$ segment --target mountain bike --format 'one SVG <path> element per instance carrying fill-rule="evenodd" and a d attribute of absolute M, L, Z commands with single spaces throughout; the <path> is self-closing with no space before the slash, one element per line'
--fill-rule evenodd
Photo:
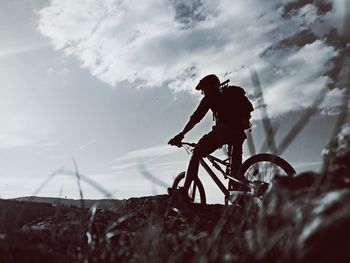
<path fill-rule="evenodd" d="M 262 153 L 254 155 L 244 161 L 239 170 L 246 180 L 246 181 L 239 180 L 232 176 L 230 164 L 233 156 L 228 153 L 228 158 L 224 159 L 221 159 L 211 154 L 201 159 L 200 164 L 219 188 L 224 195 L 225 199 L 225 204 L 227 205 L 232 195 L 232 185 L 240 185 L 249 189 L 248 191 L 244 191 L 244 193 L 252 196 L 262 198 L 271 188 L 273 183 L 273 179 L 276 175 L 281 176 L 292 176 L 296 173 L 293 167 L 284 159 L 276 155 L 268 153 Z M 199 203 L 206 204 L 206 196 L 204 187 L 200 179 L 202 176 L 196 176 L 190 186 L 188 194 L 194 203 Z M 173 189 L 177 189 L 183 186 L 185 179 L 185 172 L 182 172 L 175 177 L 172 187 Z M 181 142 L 179 146 L 183 147 L 190 155 L 196 145 L 195 143 Z M 228 182 L 228 186 L 226 187 L 210 167 L 207 161 L 209 161 L 212 165 Z"/>

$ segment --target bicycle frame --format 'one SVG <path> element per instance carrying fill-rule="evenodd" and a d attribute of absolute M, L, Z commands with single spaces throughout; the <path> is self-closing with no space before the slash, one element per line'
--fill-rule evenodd
<path fill-rule="evenodd" d="M 228 190 L 220 180 L 215 173 L 211 170 L 209 166 L 205 161 L 203 158 L 200 161 L 201 166 L 206 170 L 209 175 L 217 185 L 221 191 L 222 191 L 225 196 L 227 196 L 229 195 L 229 191 Z"/>
<path fill-rule="evenodd" d="M 212 155 L 209 155 L 201 158 L 199 163 L 209 175 L 225 196 L 225 204 L 227 204 L 237 193 L 239 197 L 241 193 L 246 196 L 249 196 L 261 198 L 269 189 L 272 183 L 270 179 L 277 175 L 291 177 L 296 173 L 294 169 L 287 161 L 280 157 L 269 153 L 260 153 L 252 156 L 243 162 L 239 169 L 241 174 L 239 174 L 238 178 L 242 175 L 242 180 L 233 177 L 234 175 L 231 170 L 231 161 L 238 157 L 230 155 L 228 159 L 221 159 Z M 195 178 L 198 184 L 198 187 L 195 183 L 194 186 L 192 195 L 193 197 L 197 187 L 199 189 L 201 201 L 205 203 L 205 193 L 200 178 Z M 176 145 L 176 146 L 184 148 L 188 154 L 192 153 L 196 143 L 188 143 L 182 142 Z M 173 189 L 177 189 L 181 180 L 186 179 L 186 174 L 182 171 L 175 179 L 173 185 Z M 229 179 L 229 183 L 227 189 L 219 178 L 216 171 L 210 167 L 210 163 L 223 175 L 225 179 Z M 240 191 L 231 184 L 234 183 L 244 186 L 242 191 Z M 231 189 L 232 186 L 235 189 Z M 232 149 L 228 150 L 231 152 Z"/>
<path fill-rule="evenodd" d="M 243 182 L 235 178 L 228 174 L 222 169 L 218 163 L 223 164 L 221 165 L 228 166 L 229 164 L 229 158 L 222 160 L 212 155 L 209 155 L 200 159 L 200 164 L 206 171 L 209 175 L 226 197 L 230 196 L 229 195 L 229 191 L 220 180 L 210 167 L 208 163 L 205 160 L 205 158 L 209 160 L 214 167 L 215 168 L 222 173 L 225 179 L 229 179 L 239 184 L 252 188 L 250 185 Z M 182 143 L 182 145 L 187 145 L 192 147 L 196 144 L 189 143 Z M 188 153 L 189 149 L 185 148 Z"/>

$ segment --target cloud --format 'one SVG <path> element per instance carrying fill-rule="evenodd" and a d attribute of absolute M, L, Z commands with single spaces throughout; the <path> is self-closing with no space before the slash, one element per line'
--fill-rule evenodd
<path fill-rule="evenodd" d="M 176 92 L 181 91 L 193 92 L 193 86 L 204 75 L 215 72 L 222 78 L 230 78 L 234 83 L 245 86 L 251 94 L 250 69 L 256 69 L 260 74 L 271 115 L 278 115 L 296 108 L 301 109 L 311 104 L 316 95 L 336 80 L 328 76 L 336 58 L 342 54 L 339 47 L 327 41 L 327 35 L 338 19 L 333 19 L 334 15 L 340 18 L 339 1 L 322 1 L 308 4 L 304 1 L 293 1 L 289 0 L 277 1 L 242 0 L 233 1 L 229 0 L 214 1 L 204 0 L 181 1 L 169 0 L 149 0 L 140 4 L 135 0 L 110 0 L 106 1 L 90 0 L 80 0 L 72 1 L 52 0 L 49 6 L 40 10 L 38 28 L 42 34 L 50 38 L 55 48 L 78 58 L 84 68 L 88 68 L 94 76 L 113 86 L 118 86 L 125 81 L 141 87 L 166 86 Z"/>
<path fill-rule="evenodd" d="M 289 112 L 291 109 L 298 110 L 311 106 L 314 100 L 322 90 L 327 90 L 328 84 L 333 81 L 325 74 L 331 66 L 328 62 L 330 58 L 334 57 L 338 54 L 334 47 L 330 47 L 320 40 L 314 42 L 306 45 L 296 51 L 286 51 L 281 55 L 282 67 L 273 67 L 272 63 L 267 62 L 262 73 L 273 79 L 279 79 L 275 82 L 266 81 L 269 85 L 265 92 L 265 103 L 269 105 L 268 109 L 271 115 L 281 114 Z"/>
<path fill-rule="evenodd" d="M 147 148 L 139 149 L 132 151 L 129 152 L 120 157 L 118 157 L 115 161 L 118 163 L 123 163 L 123 165 L 127 162 L 132 162 L 132 163 L 149 161 L 155 159 L 153 158 L 163 157 L 163 156 L 175 153 L 178 149 L 174 151 L 174 147 L 170 147 L 169 145 L 159 145 L 150 147 Z"/>
<path fill-rule="evenodd" d="M 177 154 L 181 150 L 167 145 L 157 145 L 151 147 L 134 150 L 127 153 L 115 159 L 107 170 L 110 175 L 109 178 L 109 182 L 116 180 L 118 185 L 123 185 L 124 182 L 130 182 L 130 180 L 136 181 L 141 183 L 135 185 L 131 191 L 128 187 L 128 192 L 142 189 L 143 193 L 145 188 L 149 188 L 153 189 L 155 187 L 154 183 L 154 179 L 157 178 L 169 185 L 171 184 L 177 174 L 184 169 L 185 169 L 187 161 L 182 160 L 183 155 L 179 161 Z M 121 191 L 123 191 L 123 187 L 121 187 Z M 130 195 L 130 192 L 125 194 Z M 162 176 L 158 178 L 159 174 Z M 151 175 L 151 179 L 149 175 Z"/>
<path fill-rule="evenodd" d="M 180 149 L 172 147 L 168 145 L 157 145 L 146 148 L 139 149 L 132 151 L 128 152 L 117 158 L 113 161 L 108 169 L 109 172 L 115 175 L 123 176 L 127 175 L 129 179 L 130 173 L 133 173 L 135 177 L 135 175 L 140 175 L 140 171 L 139 166 L 144 164 L 146 168 L 156 174 L 165 174 L 172 175 L 176 174 L 180 170 L 184 169 L 186 162 L 182 160 L 180 161 L 176 158 L 176 154 L 179 153 Z M 167 157 L 171 157 L 169 162 Z"/>
<path fill-rule="evenodd" d="M 50 135 L 50 130 L 41 126 L 42 119 L 38 119 L 36 112 L 31 110 L 30 108 L 26 108 L 26 112 L 21 111 L 3 104 L 4 105 L 0 105 L 0 148 L 12 148 L 32 146 L 39 146 L 41 145 L 47 148 L 48 138 L 49 133 Z"/>
<path fill-rule="evenodd" d="M 47 48 L 51 47 L 50 46 L 49 44 L 42 44 L 40 45 L 33 45 L 29 46 L 15 47 L 10 49 L 6 49 L 0 50 L 0 57 L 6 57 L 11 56 L 18 55 L 31 52 L 36 51 Z"/>

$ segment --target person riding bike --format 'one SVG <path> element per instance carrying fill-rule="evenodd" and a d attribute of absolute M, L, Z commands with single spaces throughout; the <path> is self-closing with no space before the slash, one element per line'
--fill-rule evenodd
<path fill-rule="evenodd" d="M 169 140 L 168 144 L 176 146 L 181 146 L 181 142 L 187 132 L 188 132 L 198 123 L 199 123 L 210 109 L 216 118 L 216 124 L 213 126 L 211 131 L 203 136 L 198 142 L 191 155 L 186 172 L 184 187 L 176 190 L 184 200 L 189 200 L 188 191 L 191 183 L 198 173 L 199 163 L 202 158 L 210 154 L 225 144 L 232 145 L 232 157 L 232 176 L 242 181 L 247 180 L 239 174 L 239 169 L 242 163 L 242 146 L 246 136 L 244 131 L 245 127 L 237 122 L 237 115 L 241 114 L 238 112 L 233 113 L 230 107 L 224 103 L 224 95 L 220 88 L 220 80 L 216 75 L 210 74 L 201 79 L 196 88 L 196 90 L 200 90 L 204 96 L 182 131 L 170 140 Z M 169 194 L 174 191 L 169 188 Z M 242 191 L 246 189 L 238 189 Z"/>

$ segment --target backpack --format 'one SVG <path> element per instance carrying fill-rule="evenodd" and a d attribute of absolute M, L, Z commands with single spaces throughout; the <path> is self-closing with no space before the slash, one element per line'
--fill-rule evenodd
<path fill-rule="evenodd" d="M 251 117 L 251 112 L 254 111 L 253 106 L 249 100 L 245 95 L 246 93 L 243 88 L 237 86 L 233 86 L 224 85 L 221 89 L 223 96 L 223 102 L 225 106 L 225 111 L 227 114 L 226 119 L 230 118 L 230 123 L 233 123 L 237 127 L 244 129 L 250 129 L 251 125 L 250 121 Z"/>

